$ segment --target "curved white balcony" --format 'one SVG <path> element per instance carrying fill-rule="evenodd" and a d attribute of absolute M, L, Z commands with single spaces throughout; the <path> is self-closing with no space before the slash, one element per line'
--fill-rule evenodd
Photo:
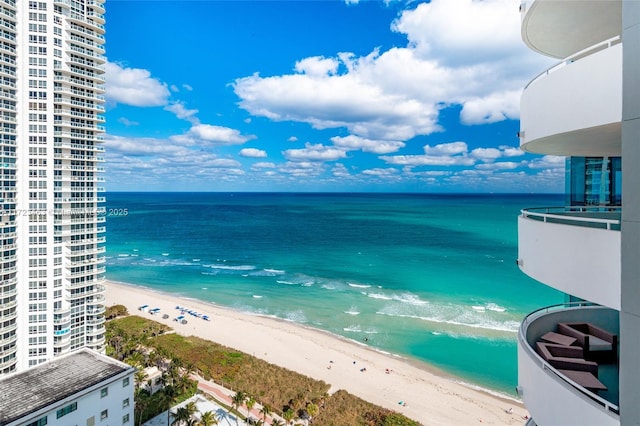
<path fill-rule="evenodd" d="M 622 0 L 614 0 L 568 1 L 548 0 L 526 0 L 521 3 L 521 32 L 522 38 L 529 48 L 545 55 L 558 58 L 564 58 L 589 46 L 618 35 L 621 33 Z"/>
<path fill-rule="evenodd" d="M 619 397 L 618 364 L 598 364 L 598 378 L 608 389 L 595 394 L 576 383 L 545 361 L 534 350 L 535 344 L 545 333 L 555 330 L 558 322 L 589 322 L 619 336 L 619 313 L 613 310 L 596 306 L 587 307 L 556 307 L 546 308 L 535 312 L 526 317 L 521 325 L 518 336 L 518 390 L 525 404 L 536 424 L 545 425 L 594 425 L 603 426 L 620 424 L 618 403 Z"/>
<path fill-rule="evenodd" d="M 622 86 L 622 46 L 618 37 L 592 48 L 589 52 L 583 52 L 586 56 L 573 56 L 536 77 L 525 87 L 521 99 L 520 145 L 523 150 L 534 153 L 573 156 L 621 156 Z"/>
<path fill-rule="evenodd" d="M 615 208 L 543 208 L 523 210 L 518 219 L 518 265 L 525 274 L 549 286 L 571 295 L 619 310 L 621 303 L 621 255 L 620 210 Z"/>

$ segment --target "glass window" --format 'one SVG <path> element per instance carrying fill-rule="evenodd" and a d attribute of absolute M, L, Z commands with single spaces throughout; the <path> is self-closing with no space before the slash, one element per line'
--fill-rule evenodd
<path fill-rule="evenodd" d="M 108 418 L 108 410 L 103 410 L 100 415 L 101 420 L 103 420 L 107 418 Z"/>
<path fill-rule="evenodd" d="M 73 402 L 73 403 L 61 409 L 57 410 L 56 414 L 58 419 L 64 416 L 65 415 L 77 410 L 77 402 Z"/>
<path fill-rule="evenodd" d="M 47 425 L 47 416 L 43 417 L 38 420 L 28 424 L 28 425 L 25 426 L 43 426 Z"/>
<path fill-rule="evenodd" d="M 123 379 L 123 387 L 125 387 L 129 385 L 129 378 L 127 377 Z"/>
<path fill-rule="evenodd" d="M 101 398 L 103 398 L 107 396 L 108 396 L 108 388 L 104 388 L 102 389 L 101 390 Z"/>
<path fill-rule="evenodd" d="M 122 424 L 124 424 L 128 423 L 130 418 L 128 413 L 124 415 L 122 419 Z"/>

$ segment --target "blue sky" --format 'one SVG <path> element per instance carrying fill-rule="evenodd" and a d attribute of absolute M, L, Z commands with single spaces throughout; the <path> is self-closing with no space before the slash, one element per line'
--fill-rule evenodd
<path fill-rule="evenodd" d="M 435 0 L 431 2 L 283 1 L 110 1 L 106 5 L 106 78 L 107 96 L 106 174 L 108 191 L 275 191 L 460 192 L 563 192 L 564 158 L 525 154 L 518 149 L 519 99 L 523 86 L 552 62 L 528 50 L 520 40 L 519 0 Z"/>

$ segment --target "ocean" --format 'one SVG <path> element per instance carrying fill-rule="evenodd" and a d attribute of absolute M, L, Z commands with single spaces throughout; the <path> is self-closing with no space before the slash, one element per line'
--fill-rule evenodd
<path fill-rule="evenodd" d="M 383 351 L 425 362 L 455 376 L 467 383 L 515 396 L 517 378 L 516 333 L 522 317 L 540 307 L 563 302 L 563 295 L 523 275 L 517 267 L 517 216 L 521 208 L 564 204 L 562 195 L 330 193 L 108 193 L 107 198 L 107 278 L 214 303 L 248 313 L 270 316 L 325 330 Z"/>

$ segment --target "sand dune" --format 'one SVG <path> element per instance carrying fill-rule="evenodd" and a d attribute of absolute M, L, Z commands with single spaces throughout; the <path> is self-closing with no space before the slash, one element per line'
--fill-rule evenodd
<path fill-rule="evenodd" d="M 107 282 L 107 305 L 124 304 L 130 313 L 151 317 L 149 313 L 141 313 L 136 309 L 144 304 L 161 309 L 160 315 L 154 315 L 153 319 L 171 326 L 180 334 L 198 336 L 253 355 L 272 363 L 331 384 L 331 393 L 342 388 L 370 402 L 399 412 L 426 425 L 452 425 L 491 424 L 500 425 L 523 424 L 523 416 L 528 414 L 521 403 L 458 383 L 455 379 L 425 364 L 373 350 L 364 345 L 315 329 L 276 319 L 242 313 L 210 304 L 153 291 L 137 286 Z M 175 305 L 186 306 L 210 317 L 210 321 L 188 316 L 188 324 L 183 325 L 171 320 L 179 314 Z M 161 318 L 165 312 L 171 317 L 165 320 Z M 513 413 L 506 413 L 512 407 Z M 401 400 L 406 406 L 400 405 Z"/>

